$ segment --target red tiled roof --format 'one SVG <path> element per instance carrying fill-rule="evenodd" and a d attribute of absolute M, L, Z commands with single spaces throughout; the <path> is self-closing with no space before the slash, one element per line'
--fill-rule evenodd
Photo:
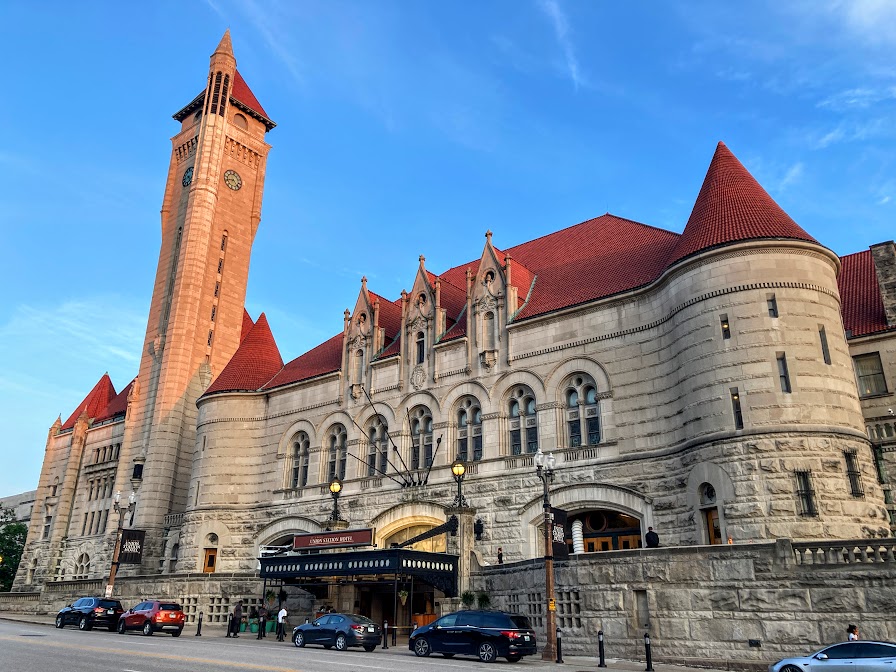
<path fill-rule="evenodd" d="M 312 378 L 317 376 L 339 370 L 342 364 L 342 351 L 344 334 L 340 333 L 285 365 L 281 371 L 264 386 L 265 390 Z"/>
<path fill-rule="evenodd" d="M 838 277 L 839 292 L 841 297 L 841 308 L 844 328 L 851 331 L 853 336 L 860 336 L 887 330 L 888 326 L 871 251 L 867 250 L 861 252 L 841 257 L 841 271 Z"/>
<path fill-rule="evenodd" d="M 241 326 L 240 339 L 240 343 L 242 343 L 254 325 L 253 321 L 245 308 Z"/>
<path fill-rule="evenodd" d="M 399 334 L 401 327 L 401 312 L 400 299 L 394 302 L 380 296 L 368 290 L 369 297 L 372 304 L 379 300 L 380 304 L 379 313 L 379 326 L 384 328 L 387 342 Z"/>
<path fill-rule="evenodd" d="M 86 397 L 78 406 L 66 422 L 62 425 L 61 430 L 72 429 L 81 413 L 86 411 L 89 418 L 94 419 L 108 406 L 110 402 L 116 395 L 115 389 L 107 372 L 105 373 Z"/>
<path fill-rule="evenodd" d="M 732 242 L 759 239 L 792 239 L 817 242 L 789 217 L 761 186 L 724 144 L 719 142 L 690 217 L 678 243 L 668 260 L 669 265 L 697 252 Z"/>
<path fill-rule="evenodd" d="M 262 313 L 255 324 L 246 336 L 231 359 L 203 396 L 225 391 L 252 391 L 259 390 L 283 368 L 283 361 L 264 313 Z"/>
<path fill-rule="evenodd" d="M 385 359 L 392 356 L 400 354 L 400 348 L 401 342 L 399 338 L 395 338 L 395 340 L 387 347 L 383 351 L 376 359 L 379 360 Z"/>
<path fill-rule="evenodd" d="M 119 393 L 113 398 L 102 412 L 95 418 L 95 422 L 99 422 L 110 419 L 126 413 L 127 407 L 128 396 L 136 380 L 136 377 Z"/>
<path fill-rule="evenodd" d="M 231 90 L 231 96 L 239 102 L 269 120 L 269 117 L 262 107 L 237 69 L 235 72 L 233 86 Z"/>

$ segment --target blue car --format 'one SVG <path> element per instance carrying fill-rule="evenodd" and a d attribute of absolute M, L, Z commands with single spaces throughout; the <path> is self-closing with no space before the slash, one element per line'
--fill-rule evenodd
<path fill-rule="evenodd" d="M 868 641 L 859 640 L 830 645 L 805 657 L 789 658 L 781 660 L 769 666 L 769 672 L 894 672 L 896 668 L 896 644 L 890 642 Z"/>

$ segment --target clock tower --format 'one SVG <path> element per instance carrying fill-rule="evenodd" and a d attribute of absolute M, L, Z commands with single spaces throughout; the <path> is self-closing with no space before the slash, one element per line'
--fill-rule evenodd
<path fill-rule="evenodd" d="M 228 29 L 212 55 L 206 89 L 173 116 L 182 126 L 174 138 L 161 212 L 161 247 L 137 383 L 130 402 L 118 483 L 130 481 L 139 496 L 133 526 L 147 531 L 142 571 L 156 569 L 164 550 L 163 530 L 177 525 L 186 505 L 196 433 L 197 399 L 234 355 L 240 341 L 251 249 L 260 219 L 268 144 L 264 136 L 274 125 L 237 70 Z"/>

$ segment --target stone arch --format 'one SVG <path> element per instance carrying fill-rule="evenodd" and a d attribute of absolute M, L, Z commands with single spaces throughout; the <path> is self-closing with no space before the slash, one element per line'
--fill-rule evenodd
<path fill-rule="evenodd" d="M 517 385 L 521 384 L 528 385 L 536 396 L 540 403 L 544 403 L 548 398 L 544 381 L 540 376 L 533 372 L 528 370 L 519 370 L 506 373 L 499 378 L 492 386 L 490 397 L 503 408 L 503 404 L 512 388 Z"/>
<path fill-rule="evenodd" d="M 310 421 L 302 419 L 297 421 L 290 425 L 287 429 L 281 436 L 278 446 L 277 457 L 284 457 L 291 454 L 291 443 L 296 434 L 300 431 L 304 431 L 308 434 L 311 446 L 319 445 L 319 440 L 316 429 Z"/>
<path fill-rule="evenodd" d="M 206 548 L 217 548 L 217 562 L 215 572 L 221 571 L 220 569 L 225 549 L 233 549 L 232 535 L 230 530 L 224 523 L 219 520 L 205 520 L 200 523 L 197 529 L 194 539 L 196 539 L 196 565 L 202 568 Z M 217 542 L 216 544 L 209 541 L 209 535 L 217 535 Z"/>
<path fill-rule="evenodd" d="M 400 425 L 396 420 L 395 410 L 388 404 L 378 402 L 372 407 L 365 407 L 356 420 L 358 425 L 363 428 L 366 428 L 374 417 L 379 415 L 385 418 L 390 428 Z"/>
<path fill-rule="evenodd" d="M 298 533 L 319 532 L 324 529 L 318 521 L 302 516 L 293 515 L 277 519 L 256 532 L 253 538 L 256 556 L 258 555 L 260 547 L 278 538 L 291 533 Z"/>
<path fill-rule="evenodd" d="M 342 410 L 338 410 L 330 413 L 323 417 L 321 421 L 318 423 L 317 430 L 315 434 L 318 440 L 316 443 L 312 440 L 312 446 L 320 445 L 327 431 L 335 424 L 341 424 L 345 427 L 347 436 L 347 442 L 356 438 L 357 431 L 352 418 L 348 413 Z"/>
<path fill-rule="evenodd" d="M 492 412 L 490 391 L 487 387 L 478 381 L 466 381 L 460 383 L 449 389 L 447 393 L 443 396 L 442 403 L 443 407 L 450 413 L 453 411 L 455 406 L 460 399 L 468 395 L 476 397 L 479 401 L 484 413 Z"/>
<path fill-rule="evenodd" d="M 625 513 L 640 520 L 643 535 L 648 527 L 654 525 L 652 499 L 646 497 L 632 489 L 603 483 L 586 483 L 560 487 L 551 490 L 551 505 L 572 513 L 585 509 L 600 508 L 613 510 Z M 523 557 L 535 557 L 539 551 L 539 526 L 542 522 L 544 514 L 542 498 L 540 494 L 518 510 L 521 528 L 520 535 L 523 545 Z"/>
<path fill-rule="evenodd" d="M 384 511 L 370 521 L 370 525 L 376 529 L 377 544 L 382 539 L 387 538 L 396 532 L 413 525 L 430 524 L 434 526 L 444 524 L 447 520 L 446 507 L 440 503 L 422 501 L 399 504 Z"/>
<path fill-rule="evenodd" d="M 574 357 L 561 362 L 550 371 L 545 380 L 545 385 L 550 401 L 562 401 L 560 385 L 567 377 L 579 371 L 586 373 L 592 376 L 598 388 L 599 393 L 611 391 L 610 381 L 606 371 L 600 363 L 592 358 L 580 357 Z"/>
<path fill-rule="evenodd" d="M 403 398 L 398 406 L 403 409 L 410 409 L 419 405 L 427 406 L 433 412 L 434 422 L 441 421 L 442 411 L 442 406 L 438 398 L 433 394 L 427 390 L 421 390 L 412 393 Z M 408 421 L 402 412 L 403 424 Z M 437 416 L 440 420 L 435 420 Z"/>

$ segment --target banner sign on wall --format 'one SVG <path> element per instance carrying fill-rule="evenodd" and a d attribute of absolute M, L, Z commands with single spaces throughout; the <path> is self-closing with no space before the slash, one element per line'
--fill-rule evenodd
<path fill-rule="evenodd" d="M 119 564 L 141 564 L 145 537 L 145 530 L 127 529 L 122 531 L 120 545 Z"/>

